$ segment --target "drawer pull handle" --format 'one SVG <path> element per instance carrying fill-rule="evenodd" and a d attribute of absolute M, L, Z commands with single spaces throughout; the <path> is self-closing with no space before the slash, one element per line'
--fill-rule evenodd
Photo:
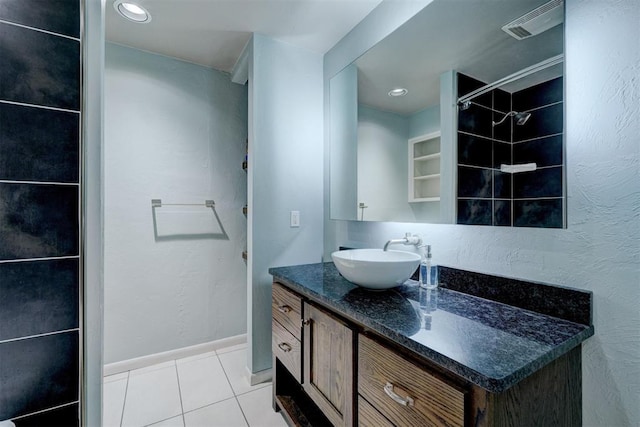
<path fill-rule="evenodd" d="M 384 387 L 385 393 L 392 399 L 399 404 L 405 406 L 414 406 L 414 399 L 409 396 L 403 397 L 394 392 L 394 385 L 388 381 Z"/>
<path fill-rule="evenodd" d="M 292 349 L 292 348 L 289 344 L 285 343 L 279 343 L 278 346 L 282 351 L 286 353 L 291 351 Z"/>
<path fill-rule="evenodd" d="M 292 309 L 290 306 L 286 305 L 282 305 L 277 307 L 278 311 L 284 314 L 286 314 L 292 311 Z"/>
<path fill-rule="evenodd" d="M 309 326 L 311 322 L 310 319 L 304 319 L 301 321 L 302 325 L 303 326 Z"/>

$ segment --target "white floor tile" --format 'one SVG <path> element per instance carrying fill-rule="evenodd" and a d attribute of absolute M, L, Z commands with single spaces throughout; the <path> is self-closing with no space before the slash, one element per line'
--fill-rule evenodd
<path fill-rule="evenodd" d="M 184 427 L 184 422 L 183 417 L 181 414 L 180 416 L 149 425 L 149 427 Z"/>
<path fill-rule="evenodd" d="M 184 414 L 186 427 L 247 427 L 247 424 L 240 408 L 235 398 L 230 399 Z"/>
<path fill-rule="evenodd" d="M 281 414 L 273 410 L 272 405 L 272 387 L 268 386 L 260 389 L 249 392 L 238 397 L 238 401 L 250 427 L 286 427 L 287 425 Z"/>
<path fill-rule="evenodd" d="M 107 382 L 103 385 L 103 427 L 120 427 L 123 411 L 127 386 L 127 377 L 125 374 L 124 379 L 114 380 Z"/>
<path fill-rule="evenodd" d="M 129 371 L 121 373 L 107 376 L 103 377 L 103 383 L 107 384 L 106 383 L 114 381 L 118 381 L 123 379 L 127 379 L 129 375 Z"/>
<path fill-rule="evenodd" d="M 239 344 L 223 348 L 218 349 L 216 350 L 217 354 L 222 354 L 231 352 L 239 350 L 245 350 L 247 346 L 246 342 L 241 344 Z"/>
<path fill-rule="evenodd" d="M 174 364 L 165 368 L 142 372 L 130 375 L 123 417 L 123 427 L 129 427 L 144 426 L 180 415 L 182 411 L 178 381 Z"/>
<path fill-rule="evenodd" d="M 220 354 L 218 356 L 231 385 L 236 395 L 247 393 L 247 392 L 269 386 L 272 382 L 266 382 L 252 386 L 249 383 L 246 374 L 246 349 Z"/>
<path fill-rule="evenodd" d="M 133 370 L 130 371 L 130 377 L 158 370 L 163 369 L 170 367 L 175 367 L 175 360 L 171 360 L 171 361 L 164 362 L 146 367 Z"/>
<path fill-rule="evenodd" d="M 233 397 L 233 391 L 222 368 L 217 356 L 214 355 L 206 358 L 187 361 L 179 361 L 177 365 L 183 407 L 185 412 L 199 408 Z"/>
<path fill-rule="evenodd" d="M 215 351 L 211 351 L 211 352 L 202 353 L 195 355 L 186 357 L 179 359 L 176 360 L 176 364 L 178 364 L 197 360 L 209 357 L 216 356 L 216 352 Z"/>

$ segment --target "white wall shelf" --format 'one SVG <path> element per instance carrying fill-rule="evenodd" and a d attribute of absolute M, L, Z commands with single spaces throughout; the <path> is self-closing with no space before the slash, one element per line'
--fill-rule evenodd
<path fill-rule="evenodd" d="M 431 202 L 440 200 L 440 167 L 441 149 L 440 132 L 436 132 L 409 139 L 408 144 L 408 202 Z"/>

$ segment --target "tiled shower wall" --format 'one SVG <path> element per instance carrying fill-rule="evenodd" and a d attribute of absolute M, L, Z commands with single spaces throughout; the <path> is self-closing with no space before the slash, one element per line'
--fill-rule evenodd
<path fill-rule="evenodd" d="M 511 94 L 500 89 L 496 89 L 474 99 L 467 110 L 460 109 L 458 117 L 458 181 L 457 224 L 562 228 L 564 223 L 563 182 L 563 79 L 560 77 Z M 486 84 L 486 83 L 458 73 L 458 96 L 462 96 Z M 500 172 L 500 164 L 510 164 L 536 163 L 537 167 L 535 171 L 510 174 Z M 509 118 L 499 125 L 492 127 L 492 121 L 498 121 L 510 111 L 530 112 L 532 117 L 523 125 L 516 125 L 514 118 Z"/>
<path fill-rule="evenodd" d="M 80 346 L 80 181 L 81 65 L 81 0 L 1 0 L 0 5 L 0 420 L 12 419 L 17 426 L 70 426 L 79 425 Z"/>

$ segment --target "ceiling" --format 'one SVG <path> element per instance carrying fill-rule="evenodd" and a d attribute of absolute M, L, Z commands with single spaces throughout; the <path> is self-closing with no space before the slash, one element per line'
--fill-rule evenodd
<path fill-rule="evenodd" d="M 152 17 L 151 23 L 137 24 L 124 19 L 115 11 L 112 0 L 106 0 L 106 37 L 108 41 L 180 59 L 227 72 L 231 71 L 252 33 L 255 32 L 323 54 L 331 48 L 381 2 L 381 0 L 133 0 L 149 11 Z"/>
<path fill-rule="evenodd" d="M 371 49 L 357 60 L 359 103 L 383 110 L 404 114 L 410 114 L 440 103 L 440 75 L 447 70 L 455 70 L 485 82 L 490 83 L 551 57 L 563 53 L 564 39 L 563 25 L 559 25 L 538 35 L 519 41 L 501 30 L 502 26 L 543 4 L 549 0 L 434 0 L 405 24 Z M 511 92 L 562 75 L 563 67 L 558 66 L 545 72 L 534 75 L 526 82 L 522 81 L 502 88 Z M 391 98 L 386 94 L 395 87 L 406 87 L 409 92 L 405 97 Z"/>

